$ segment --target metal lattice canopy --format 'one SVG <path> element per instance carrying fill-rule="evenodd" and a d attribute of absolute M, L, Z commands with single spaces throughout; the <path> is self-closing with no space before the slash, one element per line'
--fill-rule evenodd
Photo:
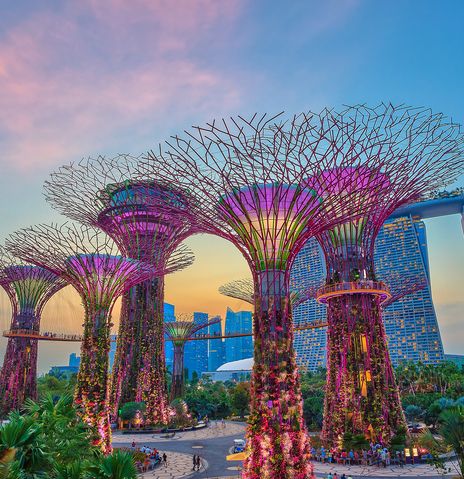
<path fill-rule="evenodd" d="M 140 162 L 140 170 L 144 175 L 159 174 L 183 190 L 188 190 L 192 200 L 191 216 L 200 230 L 221 236 L 233 242 L 247 259 L 253 272 L 269 269 L 287 269 L 291 264 L 297 252 L 307 239 L 322 230 L 347 220 L 347 210 L 326 196 L 324 205 L 320 196 L 304 180 L 314 174 L 315 168 L 329 168 L 333 164 L 332 153 L 327 146 L 325 153 L 317 135 L 321 127 L 315 114 L 303 114 L 282 122 L 279 115 L 272 117 L 254 115 L 250 120 L 240 117 L 195 128 L 183 137 L 176 136 L 158 153 L 149 153 L 147 159 Z M 331 213 L 322 215 L 322 211 L 328 209 Z M 353 163 L 355 159 L 346 159 L 346 163 Z"/>
<path fill-rule="evenodd" d="M 100 156 L 86 159 L 63 166 L 51 174 L 50 179 L 43 184 L 47 201 L 56 209 L 71 219 L 102 229 L 116 242 L 124 255 L 157 263 L 165 263 L 181 241 L 194 232 L 189 215 L 184 212 L 189 209 L 189 197 L 161 179 L 144 177 L 135 171 L 139 158 L 128 155 L 118 155 L 112 158 Z M 193 262 L 193 256 L 184 255 L 178 258 L 177 266 L 171 259 L 169 272 L 185 268 Z"/>
<path fill-rule="evenodd" d="M 98 230 L 89 226 L 70 223 L 60 225 L 46 225 L 42 224 L 23 229 L 14 233 L 7 239 L 6 247 L 11 253 L 25 261 L 38 265 L 62 277 L 76 288 L 83 297 L 100 305 L 108 305 L 127 289 L 140 282 L 153 277 L 164 275 L 170 268 L 170 261 L 177 263 L 178 255 L 182 257 L 185 253 L 185 248 L 181 248 L 178 252 L 173 254 L 166 265 L 158 268 L 147 263 L 130 258 L 121 257 L 117 246 L 109 237 Z"/>
<path fill-rule="evenodd" d="M 164 323 L 165 332 L 169 339 L 175 344 L 181 344 L 186 342 L 194 336 L 200 330 L 221 322 L 221 318 L 217 317 L 202 320 L 199 322 L 193 322 L 193 315 L 177 315 L 176 321 Z"/>
<path fill-rule="evenodd" d="M 12 306 L 13 328 L 16 315 L 20 312 L 27 313 L 39 318 L 47 301 L 58 291 L 66 285 L 66 281 L 56 274 L 44 268 L 29 264 L 15 257 L 3 247 L 0 247 L 0 284 L 6 292 L 10 300 Z"/>
<path fill-rule="evenodd" d="M 253 281 L 251 278 L 245 278 L 233 281 L 232 281 L 219 287 L 218 291 L 225 296 L 226 296 L 236 299 L 242 300 L 251 304 L 254 304 L 255 298 L 255 289 Z M 318 288 L 321 286 L 321 282 L 308 285 L 305 287 L 297 288 L 293 287 L 290 291 L 290 297 L 293 308 L 307 301 L 316 297 Z"/>

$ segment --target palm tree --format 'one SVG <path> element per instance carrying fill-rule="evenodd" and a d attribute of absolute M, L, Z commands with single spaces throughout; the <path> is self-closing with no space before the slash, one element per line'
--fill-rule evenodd
<path fill-rule="evenodd" d="M 118 450 L 114 450 L 113 453 L 105 457 L 103 457 L 88 469 L 91 474 L 91 477 L 95 479 L 135 479 L 137 476 L 137 472 L 132 455 L 126 452 Z"/>
<path fill-rule="evenodd" d="M 41 447 L 39 439 L 41 430 L 32 417 L 24 416 L 20 416 L 16 411 L 9 416 L 10 422 L 0 429 L 0 473 L 5 477 L 11 478 L 16 477 L 19 471 L 28 472 L 17 477 L 46 477 L 46 471 L 51 470 L 51 459 L 46 452 Z"/>
<path fill-rule="evenodd" d="M 445 443 L 452 447 L 455 451 L 458 464 L 460 477 L 464 477 L 464 406 L 459 406 L 447 409 L 440 414 L 440 427 L 439 431 Z"/>

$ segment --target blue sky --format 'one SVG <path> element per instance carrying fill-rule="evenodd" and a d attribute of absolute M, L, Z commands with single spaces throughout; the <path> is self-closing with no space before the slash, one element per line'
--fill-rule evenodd
<path fill-rule="evenodd" d="M 4 200 L 0 205 L 0 239 L 13 229 L 40 221 L 62 220 L 44 202 L 40 187 L 50 171 L 58 165 L 90 155 L 123 152 L 138 153 L 155 146 L 159 141 L 196 123 L 239 113 L 315 110 L 361 102 L 375 104 L 381 101 L 431 107 L 452 117 L 457 122 L 464 123 L 463 67 L 464 35 L 464 3 L 460 1 L 307 1 L 161 0 L 106 0 L 5 2 L 0 19 L 0 161 L 1 168 L 0 183 Z M 458 216 L 427 221 L 434 296 L 446 350 L 458 353 L 464 338 L 464 302 L 462 298 L 464 258 L 463 237 Z M 167 280 L 166 297 L 182 311 L 201 310 L 224 314 L 227 301 L 215 292 L 220 283 L 246 275 L 246 266 L 234 248 L 208 236 L 189 240 L 198 257 L 194 267 Z M 41 359 L 42 370 L 49 363 L 52 350 L 45 347 Z M 229 303 L 237 308 L 245 305 Z"/>

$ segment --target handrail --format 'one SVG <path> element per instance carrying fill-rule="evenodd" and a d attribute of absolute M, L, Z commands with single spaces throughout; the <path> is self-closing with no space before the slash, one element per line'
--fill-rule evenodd
<path fill-rule="evenodd" d="M 342 282 L 326 285 L 318 289 L 316 299 L 321 303 L 326 303 L 329 298 L 335 297 L 348 294 L 371 294 L 380 296 L 382 302 L 390 298 L 391 296 L 388 286 L 384 282 L 369 280 L 362 280 L 354 282 Z"/>

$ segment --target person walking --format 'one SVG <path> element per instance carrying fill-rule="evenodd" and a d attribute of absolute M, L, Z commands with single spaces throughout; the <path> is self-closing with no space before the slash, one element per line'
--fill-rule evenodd
<path fill-rule="evenodd" d="M 193 466 L 192 470 L 194 471 L 196 467 L 197 463 L 196 455 L 194 453 L 193 458 Z"/>
<path fill-rule="evenodd" d="M 197 467 L 197 471 L 199 471 L 201 467 L 201 460 L 199 455 L 197 455 L 196 463 Z"/>
<path fill-rule="evenodd" d="M 163 458 L 163 462 L 165 466 L 166 468 L 167 466 L 167 457 L 166 453 L 163 453 L 162 460 Z"/>

